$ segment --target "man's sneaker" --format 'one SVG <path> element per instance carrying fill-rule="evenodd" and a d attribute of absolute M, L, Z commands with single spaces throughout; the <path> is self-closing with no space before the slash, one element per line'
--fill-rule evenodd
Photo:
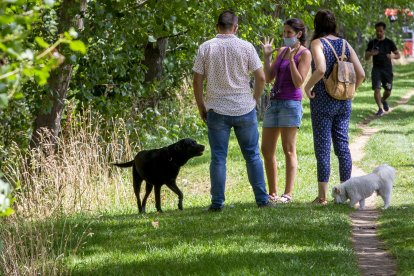
<path fill-rule="evenodd" d="M 384 100 L 383 99 L 382 103 L 384 111 L 389 111 L 389 107 L 388 103 Z"/>
<path fill-rule="evenodd" d="M 223 208 L 224 207 L 215 207 L 211 206 L 206 210 L 209 212 L 221 212 Z"/>
<path fill-rule="evenodd" d="M 381 116 L 385 115 L 384 114 L 384 111 L 380 108 L 375 115 L 380 117 Z"/>
<path fill-rule="evenodd" d="M 259 208 L 272 208 L 277 206 L 276 203 L 270 200 L 266 203 L 261 205 L 258 205 Z"/>

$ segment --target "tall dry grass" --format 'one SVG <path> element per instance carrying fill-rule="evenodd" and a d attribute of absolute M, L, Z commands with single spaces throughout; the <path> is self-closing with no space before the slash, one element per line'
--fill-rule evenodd
<path fill-rule="evenodd" d="M 113 122 L 109 140 L 105 141 L 102 136 L 103 131 L 99 126 L 99 119 L 90 112 L 81 119 L 73 120 L 68 130 L 58 141 L 56 151 L 50 151 L 50 147 L 45 139 L 39 148 L 28 153 L 14 147 L 5 172 L 8 181 L 19 187 L 14 206 L 15 214 L 0 222 L 0 240 L 3 244 L 0 259 L 1 272 L 6 275 L 55 275 L 70 274 L 64 267 L 64 256 L 74 255 L 90 232 L 88 225 L 80 225 L 83 231 L 76 231 L 77 235 L 73 233 L 73 226 L 65 222 L 72 214 L 79 213 L 98 212 L 117 209 L 113 206 L 122 206 L 135 202 L 134 196 L 131 192 L 133 186 L 122 184 L 131 182 L 129 171 L 112 168 L 110 164 L 115 161 L 131 159 L 136 149 L 132 150 L 128 136 L 128 132 L 122 120 Z"/>

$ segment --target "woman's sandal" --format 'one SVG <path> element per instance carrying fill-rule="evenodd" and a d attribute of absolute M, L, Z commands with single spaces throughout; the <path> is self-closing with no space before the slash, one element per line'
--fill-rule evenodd
<path fill-rule="evenodd" d="M 316 197 L 315 200 L 312 201 L 313 204 L 321 205 L 324 206 L 328 204 L 327 200 L 319 198 L 320 197 Z"/>
<path fill-rule="evenodd" d="M 276 202 L 277 202 L 281 199 L 275 194 L 269 194 L 269 201 Z"/>
<path fill-rule="evenodd" d="M 279 200 L 279 202 L 284 203 L 288 203 L 292 202 L 292 196 L 291 196 L 287 194 L 282 194 Z"/>

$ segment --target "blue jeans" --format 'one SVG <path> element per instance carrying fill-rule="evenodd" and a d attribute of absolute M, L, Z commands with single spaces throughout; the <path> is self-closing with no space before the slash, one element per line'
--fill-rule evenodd
<path fill-rule="evenodd" d="M 248 177 L 254 193 L 256 202 L 259 206 L 267 203 L 268 199 L 264 177 L 263 165 L 260 155 L 258 143 L 259 134 L 256 114 L 256 110 L 254 109 L 247 114 L 240 116 L 227 116 L 216 113 L 212 110 L 209 110 L 207 115 L 208 135 L 211 152 L 210 174 L 211 182 L 211 192 L 212 202 L 211 207 L 220 208 L 224 207 L 225 195 L 226 169 L 226 161 L 228 150 L 228 146 L 231 128 L 233 128 L 246 163 Z"/>

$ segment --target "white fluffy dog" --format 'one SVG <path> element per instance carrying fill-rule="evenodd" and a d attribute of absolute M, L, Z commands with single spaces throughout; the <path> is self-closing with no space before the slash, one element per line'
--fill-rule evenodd
<path fill-rule="evenodd" d="M 384 209 L 388 208 L 390 204 L 393 181 L 394 181 L 396 172 L 394 168 L 388 165 L 384 164 L 374 169 L 372 173 L 364 176 L 354 177 L 332 188 L 332 194 L 335 203 L 345 203 L 350 198 L 350 206 L 353 207 L 358 201 L 361 210 L 365 208 L 365 199 L 373 194 L 374 190 L 381 196 L 384 202 Z"/>

